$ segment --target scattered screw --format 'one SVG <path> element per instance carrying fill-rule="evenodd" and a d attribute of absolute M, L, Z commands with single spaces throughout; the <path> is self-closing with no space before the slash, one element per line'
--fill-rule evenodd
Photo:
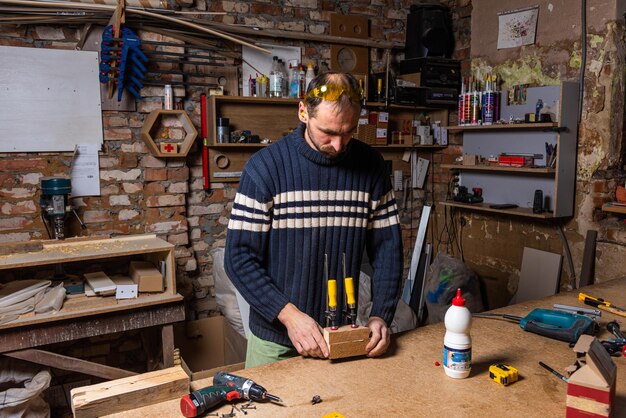
<path fill-rule="evenodd" d="M 252 405 L 252 403 L 254 402 L 250 401 L 249 402 L 245 404 L 240 407 L 242 411 L 243 410 L 252 409 L 256 409 L 256 405 Z"/>
<path fill-rule="evenodd" d="M 235 405 L 233 405 L 233 408 L 239 412 L 243 412 L 244 415 L 247 415 L 247 411 L 242 409 L 237 408 L 237 406 Z"/>
<path fill-rule="evenodd" d="M 311 401 L 311 403 L 314 405 L 318 403 L 321 403 L 322 401 L 321 397 L 318 395 L 314 395 Z"/>

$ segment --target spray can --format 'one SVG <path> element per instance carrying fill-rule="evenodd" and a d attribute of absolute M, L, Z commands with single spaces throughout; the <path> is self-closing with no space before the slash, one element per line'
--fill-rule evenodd
<path fill-rule="evenodd" d="M 173 90 L 171 85 L 168 84 L 164 86 L 164 109 L 167 110 L 173 110 L 173 105 L 174 101 L 173 94 Z"/>
<path fill-rule="evenodd" d="M 465 81 L 463 80 L 461 87 L 461 93 L 459 94 L 458 103 L 458 125 L 460 126 L 465 124 L 465 116 L 464 112 L 465 110 L 464 106 L 465 92 Z"/>
<path fill-rule="evenodd" d="M 494 120 L 495 100 L 495 92 L 491 91 L 486 91 L 483 95 L 483 125 L 489 125 L 493 124 Z"/>
<path fill-rule="evenodd" d="M 476 90 L 471 93 L 470 116 L 470 121 L 471 125 L 478 125 L 480 118 L 480 99 L 479 94 Z"/>
<path fill-rule="evenodd" d="M 443 363 L 445 372 L 449 377 L 456 378 L 465 378 L 469 376 L 471 369 L 471 339 L 470 335 L 471 319 L 471 314 L 465 305 L 465 300 L 461 294 L 461 290 L 457 288 L 457 295 L 452 299 L 452 304 L 445 314 L 444 321 L 446 332 L 444 338 Z"/>

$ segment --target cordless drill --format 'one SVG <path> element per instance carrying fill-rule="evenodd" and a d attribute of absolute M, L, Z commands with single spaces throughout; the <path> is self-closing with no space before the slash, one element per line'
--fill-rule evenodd
<path fill-rule="evenodd" d="M 243 392 L 231 382 L 229 384 L 215 385 L 204 388 L 193 392 L 181 398 L 180 404 L 181 412 L 185 417 L 197 417 L 212 408 L 224 402 L 243 398 Z"/>
<path fill-rule="evenodd" d="M 234 385 L 238 391 L 240 391 L 244 399 L 253 401 L 270 400 L 276 402 L 282 402 L 281 398 L 267 393 L 267 390 L 250 379 L 230 374 L 221 371 L 214 374 L 213 383 L 217 385 Z"/>

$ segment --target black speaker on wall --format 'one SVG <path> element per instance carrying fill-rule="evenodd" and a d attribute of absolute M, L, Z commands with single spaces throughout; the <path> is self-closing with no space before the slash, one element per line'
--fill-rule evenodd
<path fill-rule="evenodd" d="M 441 57 L 450 58 L 453 49 L 454 41 L 449 10 L 446 6 L 428 3 L 420 3 L 411 6 L 407 19 L 407 25 L 405 47 L 405 59 L 421 58 L 426 57 Z"/>

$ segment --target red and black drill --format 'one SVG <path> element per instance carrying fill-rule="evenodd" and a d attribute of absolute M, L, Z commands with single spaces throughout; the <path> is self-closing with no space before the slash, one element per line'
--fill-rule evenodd
<path fill-rule="evenodd" d="M 219 372 L 215 374 L 213 381 L 214 385 L 193 392 L 181 398 L 180 406 L 182 414 L 186 417 L 192 418 L 200 415 L 212 408 L 222 403 L 239 399 L 243 399 L 255 401 L 270 400 L 276 402 L 282 402 L 281 398 L 267 393 L 267 390 L 250 379 L 244 378 L 223 372 Z"/>

